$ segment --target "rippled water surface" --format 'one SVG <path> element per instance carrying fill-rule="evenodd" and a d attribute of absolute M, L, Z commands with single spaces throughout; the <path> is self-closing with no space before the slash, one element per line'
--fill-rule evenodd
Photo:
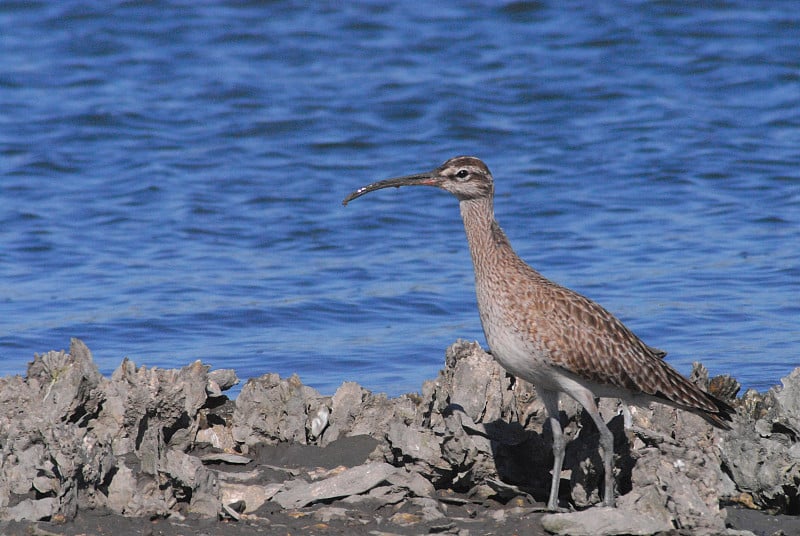
<path fill-rule="evenodd" d="M 70 336 L 84 339 L 106 375 L 126 356 L 148 366 L 175 367 L 199 358 L 215 367 L 233 367 L 243 379 L 267 372 L 298 373 L 305 382 L 329 394 L 346 379 L 392 394 L 416 390 L 443 365 L 443 350 L 458 337 L 484 341 L 475 306 L 472 271 L 455 199 L 431 189 L 384 190 L 342 208 L 342 197 L 369 181 L 428 169 L 457 154 L 473 154 L 486 160 L 496 178 L 496 214 L 520 254 L 545 275 L 590 296 L 618 315 L 649 344 L 668 350 L 670 362 L 686 374 L 698 359 L 714 373 L 732 373 L 748 387 L 767 388 L 800 363 L 800 11 L 792 4 L 737 1 L 688 5 L 682 2 L 478 2 L 421 8 L 417 3 L 366 2 L 334 7 L 304 2 L 246 2 L 212 6 L 204 2 L 0 2 L 0 374 L 23 373 L 34 353 L 68 347 Z"/>

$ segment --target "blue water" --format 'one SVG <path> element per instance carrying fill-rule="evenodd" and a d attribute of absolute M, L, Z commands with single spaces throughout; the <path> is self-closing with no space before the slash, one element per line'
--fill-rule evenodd
<path fill-rule="evenodd" d="M 342 208 L 341 200 L 349 191 L 374 180 L 426 170 L 459 153 L 483 157 L 496 176 L 496 214 L 519 253 L 543 274 L 591 297 L 619 316 L 649 344 L 669 351 L 668 360 L 685 374 L 701 359 L 713 374 L 732 373 L 747 387 L 767 389 L 800 362 L 800 13 L 795 3 L 725 2 L 478 2 L 421 6 L 415 2 L 368 2 L 337 6 L 300 2 L 1 2 L 0 7 L 0 375 L 23 373 L 34 353 L 69 347 L 69 337 L 82 337 L 107 375 L 127 356 L 147 366 L 176 367 L 198 359 L 248 378 L 268 372 L 299 373 L 304 382 L 330 394 L 344 380 L 393 395 L 416 390 L 442 366 L 444 349 L 458 337 L 484 341 L 476 310 L 470 261 L 455 199 L 427 189 L 382 190 Z"/>

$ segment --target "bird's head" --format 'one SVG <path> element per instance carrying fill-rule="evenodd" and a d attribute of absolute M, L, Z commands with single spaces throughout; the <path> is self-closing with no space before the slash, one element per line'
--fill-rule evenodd
<path fill-rule="evenodd" d="M 417 174 L 388 179 L 373 183 L 358 189 L 346 197 L 343 202 L 344 205 L 355 199 L 375 190 L 392 187 L 419 185 L 434 186 L 445 190 L 451 193 L 461 201 L 481 198 L 492 197 L 494 192 L 493 179 L 488 167 L 478 158 L 469 156 L 459 156 L 450 159 L 434 170 Z"/>

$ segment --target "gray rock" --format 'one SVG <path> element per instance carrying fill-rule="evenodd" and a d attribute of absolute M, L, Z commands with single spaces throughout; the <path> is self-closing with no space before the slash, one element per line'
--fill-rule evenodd
<path fill-rule="evenodd" d="M 240 380 L 233 369 L 216 369 L 208 372 L 208 378 L 209 382 L 213 381 L 221 391 L 225 391 L 238 384 Z"/>
<path fill-rule="evenodd" d="M 286 487 L 275 495 L 272 499 L 284 508 L 295 509 L 324 500 L 340 498 L 365 493 L 382 483 L 398 469 L 388 464 L 372 462 L 349 469 L 329 478 L 315 482 L 294 481 L 287 483 Z"/>
<path fill-rule="evenodd" d="M 424 497 L 417 497 L 410 500 L 411 504 L 420 508 L 420 514 L 423 521 L 427 522 L 437 520 L 444 518 L 447 514 L 442 510 L 447 507 L 442 503 L 432 498 Z"/>
<path fill-rule="evenodd" d="M 215 474 L 204 466 L 199 458 L 184 453 L 175 449 L 169 449 L 166 454 L 164 465 L 162 469 L 176 484 L 181 489 L 185 488 L 191 490 L 191 501 L 189 505 L 189 511 L 207 517 L 213 517 L 218 513 L 220 506 L 220 499 L 219 488 Z"/>
<path fill-rule="evenodd" d="M 97 494 L 91 490 L 79 495 L 78 483 L 93 488 L 103 481 L 113 466 L 113 456 L 100 446 L 89 432 L 89 424 L 97 415 L 103 401 L 106 381 L 99 373 L 87 348 L 78 339 L 72 339 L 70 352 L 50 352 L 35 357 L 28 370 L 29 377 L 24 379 L 17 377 L 0 381 L 0 399 L 5 410 L 0 417 L 0 518 L 40 518 L 60 513 L 68 518 L 77 512 L 79 497 L 90 505 Z M 27 502 L 20 498 L 39 493 L 39 499 Z"/>
<path fill-rule="evenodd" d="M 432 408 L 436 414 L 443 416 L 447 407 L 459 407 L 474 423 L 488 423 L 496 421 L 510 422 L 520 420 L 520 407 L 517 403 L 514 390 L 515 380 L 505 372 L 499 364 L 476 343 L 459 340 L 448 348 L 445 355 L 446 366 L 440 373 L 430 394 Z M 431 414 L 431 422 L 434 426 L 441 417 Z"/>
<path fill-rule="evenodd" d="M 640 514 L 639 512 L 618 508 L 596 507 L 588 510 L 568 513 L 546 514 L 541 519 L 543 526 L 548 532 L 573 536 L 644 535 L 648 535 L 673 530 L 672 525 L 667 521 Z"/>
<path fill-rule="evenodd" d="M 178 502 L 171 488 L 162 486 L 156 478 L 150 475 L 142 473 L 132 473 L 135 478 L 135 488 L 128 503 L 124 505 L 123 515 L 132 517 L 155 516 L 166 517 L 175 513 L 173 509 Z M 123 486 L 130 483 L 123 480 Z"/>
<path fill-rule="evenodd" d="M 330 401 L 330 409 L 328 419 L 329 424 L 325 433 L 324 442 L 331 442 L 344 435 L 353 428 L 358 415 L 362 414 L 364 409 L 363 407 L 365 399 L 369 397 L 370 393 L 354 382 L 344 382 L 337 390 Z"/>
<path fill-rule="evenodd" d="M 328 418 L 329 423 L 327 428 L 322 434 L 319 444 L 325 446 L 342 437 L 348 436 L 367 435 L 377 438 L 381 438 L 395 422 L 411 423 L 417 420 L 420 408 L 414 396 L 404 395 L 390 400 L 383 394 L 373 394 L 355 383 L 351 382 L 344 382 L 329 401 L 324 402 L 330 404 L 330 414 Z"/>
<path fill-rule="evenodd" d="M 10 410 L 0 417 L 0 518 L 58 514 L 70 519 L 79 508 L 107 507 L 124 515 L 167 515 L 179 502 L 189 502 L 186 510 L 214 516 L 220 510 L 214 476 L 195 459 L 186 461 L 184 452 L 193 446 L 207 396 L 208 367 L 198 361 L 179 370 L 137 368 L 125 359 L 109 381 L 101 376 L 92 360 L 91 353 L 81 341 L 73 338 L 69 352 L 49 352 L 35 358 L 29 367 L 27 378 L 0 379 L 0 399 Z M 13 501 L 35 492 L 41 497 L 37 502 Z M 230 384 L 230 374 L 219 374 L 222 384 Z"/>
<path fill-rule="evenodd" d="M 368 499 L 378 503 L 383 506 L 399 504 L 407 499 L 409 495 L 408 490 L 397 486 L 392 485 L 390 486 L 379 486 L 372 489 L 366 494 L 351 496 L 345 499 L 345 502 L 357 503 L 360 498 Z"/>
<path fill-rule="evenodd" d="M 397 470 L 387 476 L 387 481 L 397 487 L 406 489 L 413 495 L 417 497 L 431 497 L 435 494 L 435 489 L 431 482 L 418 473 L 401 470 Z"/>
<path fill-rule="evenodd" d="M 654 519 L 670 519 L 675 527 L 696 534 L 715 534 L 725 530 L 725 511 L 719 508 L 720 498 L 719 490 L 724 482 L 724 475 L 721 470 L 718 445 L 722 439 L 719 433 L 699 417 L 685 412 L 679 412 L 663 406 L 655 406 L 652 414 L 646 411 L 635 414 L 633 431 L 637 440 L 631 448 L 630 454 L 635 462 L 630 475 L 632 490 L 618 500 L 621 511 L 628 510 L 633 513 L 645 514 Z M 651 429 L 639 427 L 637 422 L 657 422 L 668 420 L 674 437 L 661 433 L 661 425 Z"/>
<path fill-rule="evenodd" d="M 128 508 L 131 503 L 137 488 L 137 482 L 132 470 L 123 464 L 119 466 L 108 487 L 107 494 L 107 501 L 106 506 L 111 510 L 119 514 L 129 514 Z"/>
<path fill-rule="evenodd" d="M 46 494 L 57 491 L 59 487 L 59 481 L 54 477 L 50 476 L 38 475 L 33 480 L 32 487 L 38 492 L 42 494 Z"/>
<path fill-rule="evenodd" d="M 348 511 L 346 508 L 329 506 L 325 506 L 314 511 L 313 516 L 315 519 L 323 523 L 328 523 L 334 520 L 342 520 L 348 518 Z"/>
<path fill-rule="evenodd" d="M 507 375 L 477 344 L 459 341 L 446 350 L 446 366 L 435 380 L 424 382 L 421 393 L 390 398 L 345 382 L 332 397 L 324 397 L 294 376 L 285 380 L 272 373 L 248 382 L 235 404 L 218 404 L 222 392 L 237 382 L 233 371 L 210 371 L 200 361 L 176 370 L 137 367 L 126 358 L 109 380 L 100 376 L 85 345 L 73 339 L 69 352 L 49 352 L 34 359 L 27 376 L 0 379 L 0 519 L 45 519 L 54 515 L 73 516 L 78 508 L 104 507 L 127 516 L 180 516 L 182 512 L 240 517 L 271 499 L 288 509 L 328 500 L 365 501 L 398 505 L 393 519 L 402 525 L 444 519 L 446 506 L 435 499 L 434 487 L 467 493 L 467 502 L 528 496 L 546 497 L 550 479 L 550 440 L 543 407 L 530 386 Z M 591 533 L 674 529 L 693 534 L 724 533 L 725 514 L 717 505 L 726 497 L 792 513 L 797 505 L 800 474 L 800 368 L 764 395 L 749 390 L 736 404 L 739 409 L 732 434 L 716 431 L 696 416 L 661 406 L 630 408 L 631 429 L 623 430 L 615 401 L 602 400 L 601 409 L 616 433 L 620 482 L 629 482 L 612 514 L 595 507 L 577 515 L 547 518 L 559 526 L 596 518 Z M 340 439 L 361 434 L 372 436 L 370 463 L 346 469 L 304 470 L 261 462 L 248 471 L 227 474 L 225 463 L 249 461 L 238 454 L 260 443 L 312 443 L 325 448 Z M 570 441 L 564 467 L 571 480 L 572 503 L 587 508 L 600 499 L 601 468 L 594 425 L 584 418 L 574 402 L 562 401 L 562 424 Z M 739 386 L 732 378 L 710 380 L 699 365 L 693 375 L 696 381 L 731 396 Z M 225 452 L 195 458 L 191 449 L 207 450 L 210 443 Z M 266 487 L 252 484 L 266 474 L 277 481 Z M 310 483 L 296 478 L 304 473 L 321 479 Z"/>
<path fill-rule="evenodd" d="M 797 368 L 786 377 L 781 380 L 783 386 L 779 388 L 773 388 L 776 407 L 774 414 L 776 423 L 783 427 L 778 430 L 789 435 L 794 438 L 795 445 L 800 437 L 800 368 Z"/>
<path fill-rule="evenodd" d="M 225 419 L 225 424 L 215 424 L 208 426 L 208 417 L 201 419 L 201 426 L 195 437 L 195 444 L 207 443 L 217 449 L 229 452 L 235 450 L 237 445 L 232 436 L 231 428 L 226 424 L 230 421 L 229 417 Z"/>
<path fill-rule="evenodd" d="M 496 454 L 508 445 L 520 445 L 528 439 L 521 426 L 512 424 L 522 414 L 526 419 L 536 412 L 529 389 L 515 383 L 490 356 L 483 351 L 478 344 L 459 340 L 446 351 L 447 366 L 435 381 L 424 383 L 422 399 L 411 401 L 415 404 L 401 420 L 396 418 L 388 425 L 386 459 L 394 464 L 405 464 L 410 470 L 423 474 L 436 486 L 452 486 L 463 490 L 482 483 L 486 478 L 499 478 L 498 465 L 514 474 L 518 468 L 515 460 L 498 460 Z M 531 464 L 530 451 L 523 463 Z"/>
<path fill-rule="evenodd" d="M 16 521 L 28 520 L 35 521 L 49 519 L 58 512 L 58 502 L 55 498 L 50 497 L 37 500 L 25 499 L 14 506 L 9 508 L 4 516 L 5 519 L 10 519 Z"/>
<path fill-rule="evenodd" d="M 251 485 L 226 482 L 221 482 L 220 487 L 221 501 L 223 505 L 228 505 L 240 502 L 244 503 L 243 513 L 252 513 L 259 509 L 263 504 L 274 496 L 283 486 L 283 484 L 274 483 L 265 486 L 261 485 Z"/>
<path fill-rule="evenodd" d="M 452 471 L 452 465 L 443 458 L 441 450 L 441 445 L 443 441 L 443 431 L 437 434 L 435 431 L 417 426 L 405 425 L 399 421 L 391 425 L 386 435 L 392 455 L 391 462 L 405 465 L 410 471 L 432 476 L 435 484 L 439 479 L 437 475 L 449 475 Z"/>
<path fill-rule="evenodd" d="M 126 358 L 114 372 L 106 391 L 107 402 L 99 416 L 93 430 L 100 441 L 110 443 L 115 456 L 133 453 L 140 459 L 142 470 L 152 475 L 157 472 L 162 454 L 170 448 L 186 451 L 192 446 L 199 427 L 198 415 L 207 400 L 205 389 L 208 375 L 208 367 L 197 361 L 181 369 L 163 370 L 155 368 L 139 367 Z"/>
<path fill-rule="evenodd" d="M 222 453 L 209 453 L 198 457 L 204 463 L 218 463 L 220 462 L 235 465 L 246 465 L 254 461 L 250 458 L 242 455 L 220 452 Z"/>
<path fill-rule="evenodd" d="M 306 430 L 309 441 L 316 441 L 324 432 L 327 428 L 329 423 L 330 411 L 327 405 L 323 403 L 319 406 L 317 410 L 309 412 L 309 420 L 307 421 Z"/>
<path fill-rule="evenodd" d="M 743 397 L 739 413 L 733 424 L 733 430 L 720 445 L 722 463 L 736 485 L 736 493 L 744 493 L 751 497 L 754 504 L 762 508 L 773 509 L 783 513 L 799 513 L 796 506 L 800 500 L 800 413 L 800 367 L 781 380 L 783 387 L 774 387 L 763 396 L 749 390 Z"/>
<path fill-rule="evenodd" d="M 36 411 L 49 422 L 64 421 L 75 421 L 95 415 L 103 401 L 101 386 L 105 381 L 93 361 L 91 353 L 82 341 L 72 338 L 69 353 L 52 351 L 48 352 L 43 355 L 36 355 L 33 362 L 28 366 L 27 379 L 28 385 L 34 389 L 38 387 L 42 396 Z"/>
<path fill-rule="evenodd" d="M 233 415 L 233 437 L 236 442 L 242 444 L 245 450 L 250 446 L 263 442 L 271 444 L 279 442 L 290 442 L 307 444 L 306 429 L 309 407 L 317 408 L 321 396 L 315 389 L 303 385 L 298 376 L 294 375 L 287 379 L 281 379 L 278 374 L 266 374 L 260 377 L 248 380 L 236 400 L 236 408 Z"/>

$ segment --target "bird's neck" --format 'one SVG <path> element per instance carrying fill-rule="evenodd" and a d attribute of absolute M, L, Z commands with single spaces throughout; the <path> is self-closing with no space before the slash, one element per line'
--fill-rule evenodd
<path fill-rule="evenodd" d="M 481 270 L 498 262 L 504 257 L 511 256 L 516 257 L 505 234 L 495 220 L 493 206 L 493 200 L 488 198 L 464 200 L 460 202 L 460 210 L 466 233 L 472 259 L 477 275 Z"/>
<path fill-rule="evenodd" d="M 507 237 L 495 219 L 492 199 L 474 199 L 460 201 L 460 208 L 475 272 L 476 282 L 477 287 L 491 287 L 497 283 L 502 288 L 507 288 L 507 279 L 512 274 L 517 274 L 522 276 L 520 280 L 532 283 L 545 283 L 547 280 L 522 260 L 513 249 Z"/>

